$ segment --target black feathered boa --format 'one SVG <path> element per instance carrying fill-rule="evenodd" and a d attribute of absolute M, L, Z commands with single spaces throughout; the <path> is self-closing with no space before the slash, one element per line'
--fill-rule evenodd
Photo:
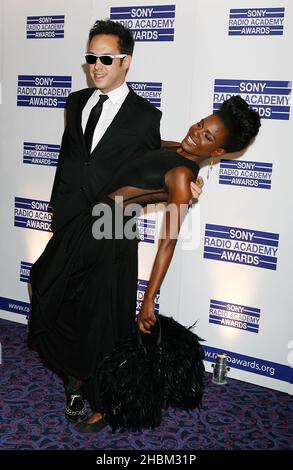
<path fill-rule="evenodd" d="M 161 410 L 170 406 L 186 409 L 193 409 L 201 404 L 203 389 L 204 363 L 204 351 L 199 342 L 203 340 L 191 331 L 193 327 L 186 328 L 172 318 L 160 314 L 155 325 L 151 330 L 151 335 L 140 333 L 136 325 L 132 332 L 103 362 L 99 370 L 98 381 L 101 397 L 105 422 L 109 424 L 114 432 L 119 428 L 137 431 L 146 428 L 153 428 L 160 425 L 162 416 Z"/>

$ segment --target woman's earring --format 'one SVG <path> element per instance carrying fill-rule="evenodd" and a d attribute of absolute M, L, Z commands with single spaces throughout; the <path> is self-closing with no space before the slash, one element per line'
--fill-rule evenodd
<path fill-rule="evenodd" d="M 213 167 L 213 159 L 212 157 L 211 162 L 209 166 L 207 175 L 207 179 L 209 179 L 210 172 L 212 171 Z"/>

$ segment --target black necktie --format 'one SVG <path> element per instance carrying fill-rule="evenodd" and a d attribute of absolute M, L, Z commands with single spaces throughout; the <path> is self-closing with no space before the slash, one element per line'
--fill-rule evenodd
<path fill-rule="evenodd" d="M 86 145 L 88 149 L 89 153 L 91 153 L 91 149 L 94 132 L 98 121 L 102 112 L 103 104 L 109 97 L 107 96 L 109 95 L 100 95 L 99 101 L 97 103 L 92 109 L 89 116 L 86 126 L 84 134 Z"/>

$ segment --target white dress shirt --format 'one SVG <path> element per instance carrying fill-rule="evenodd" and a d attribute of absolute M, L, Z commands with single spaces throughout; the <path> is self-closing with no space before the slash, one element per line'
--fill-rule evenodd
<path fill-rule="evenodd" d="M 105 94 L 110 98 L 104 102 L 101 115 L 95 129 L 92 142 L 92 146 L 91 151 L 94 149 L 111 123 L 118 112 L 125 99 L 129 92 L 129 89 L 125 81 L 121 86 Z M 97 89 L 97 90 L 93 92 L 82 111 L 82 127 L 84 133 L 86 126 L 92 108 L 96 105 L 99 100 L 101 93 L 102 95 L 101 91 Z"/>

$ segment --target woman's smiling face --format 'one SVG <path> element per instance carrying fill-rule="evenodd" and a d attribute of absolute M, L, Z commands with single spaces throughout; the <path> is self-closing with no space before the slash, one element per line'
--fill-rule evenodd
<path fill-rule="evenodd" d="M 191 126 L 186 136 L 183 140 L 181 144 L 182 149 L 188 153 L 198 156 L 205 157 L 213 156 L 217 155 L 219 149 L 223 150 L 228 136 L 228 131 L 221 119 L 217 115 L 213 114 L 203 119 L 199 122 Z"/>

